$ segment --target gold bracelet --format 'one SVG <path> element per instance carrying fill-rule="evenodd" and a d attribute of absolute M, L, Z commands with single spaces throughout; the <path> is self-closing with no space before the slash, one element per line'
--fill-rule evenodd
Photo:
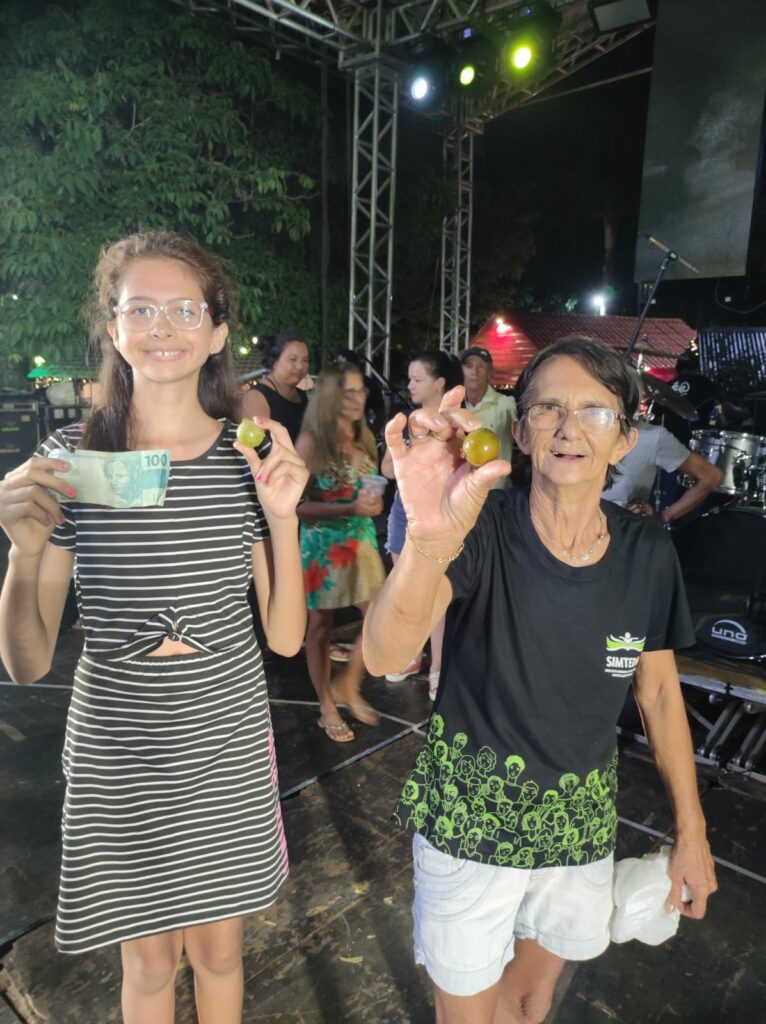
<path fill-rule="evenodd" d="M 413 545 L 416 551 L 431 561 L 438 564 L 450 563 L 456 560 L 460 555 L 464 548 L 464 542 L 462 542 L 457 550 L 448 556 L 440 557 L 434 557 L 421 548 L 409 532 L 409 528 L 406 526 L 406 534 Z"/>

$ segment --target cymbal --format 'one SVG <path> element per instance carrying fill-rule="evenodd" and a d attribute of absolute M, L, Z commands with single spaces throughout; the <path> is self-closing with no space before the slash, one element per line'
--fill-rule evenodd
<path fill-rule="evenodd" d="M 696 411 L 693 405 L 686 399 L 677 394 L 667 383 L 645 371 L 641 371 L 640 375 L 646 395 L 651 401 L 663 406 L 680 417 L 688 421 L 694 421 L 697 417 Z"/>

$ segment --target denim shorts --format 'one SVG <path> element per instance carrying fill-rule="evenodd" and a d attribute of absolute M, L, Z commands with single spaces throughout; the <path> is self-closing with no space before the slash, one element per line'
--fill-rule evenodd
<path fill-rule="evenodd" d="M 491 865 L 455 858 L 435 848 L 418 833 L 413 838 L 415 897 L 413 906 L 415 962 L 425 966 L 432 981 L 446 993 L 468 997 L 489 988 L 499 980 L 507 963 L 513 959 L 515 938 L 534 939 L 541 946 L 565 960 L 588 960 L 601 954 L 609 944 L 609 923 L 613 906 L 612 890 L 613 856 L 583 866 L 558 866 L 531 870 Z"/>
<path fill-rule="evenodd" d="M 387 523 L 387 535 L 386 550 L 392 554 L 399 555 L 403 548 L 405 540 L 407 520 L 406 515 L 398 490 L 397 490 L 389 512 Z"/>

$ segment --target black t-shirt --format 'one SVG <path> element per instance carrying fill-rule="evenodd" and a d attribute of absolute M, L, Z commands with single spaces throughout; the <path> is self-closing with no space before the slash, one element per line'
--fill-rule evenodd
<path fill-rule="evenodd" d="M 606 857 L 613 849 L 616 829 L 617 763 L 615 725 L 641 652 L 691 646 L 695 639 L 677 559 L 669 535 L 655 524 L 608 502 L 601 502 L 612 539 L 602 560 L 593 566 L 571 567 L 556 559 L 541 542 L 530 521 L 528 490 L 492 491 L 460 557 L 448 569 L 454 599 L 447 614 L 441 682 L 426 741 L 404 786 L 394 817 L 402 825 L 425 836 L 434 846 L 460 858 L 527 868 L 586 863 Z"/>
<path fill-rule="evenodd" d="M 262 383 L 254 385 L 255 390 L 265 397 L 269 407 L 270 417 L 285 426 L 292 441 L 294 443 L 300 431 L 303 417 L 307 404 L 308 398 L 305 392 L 299 389 L 297 393 L 300 401 L 296 402 L 287 399 L 272 388 Z"/>

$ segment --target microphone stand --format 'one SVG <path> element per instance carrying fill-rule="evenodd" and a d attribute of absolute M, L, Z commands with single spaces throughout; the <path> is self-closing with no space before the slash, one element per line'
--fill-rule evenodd
<path fill-rule="evenodd" d="M 653 245 L 665 253 L 653 283 L 643 307 L 629 344 L 623 355 L 623 361 L 629 362 L 640 335 L 641 330 L 656 292 L 669 264 L 673 262 L 678 262 L 697 275 L 702 272 L 696 266 L 679 256 L 679 254 L 652 236 L 644 234 L 643 236 Z"/>
<path fill-rule="evenodd" d="M 398 399 L 408 410 L 413 410 L 415 407 L 409 398 L 403 398 L 402 392 L 393 385 L 391 381 L 380 372 L 369 358 L 360 351 L 355 354 L 366 364 L 370 376 L 380 385 L 387 404 L 389 415 L 393 405 L 394 399 Z"/>

